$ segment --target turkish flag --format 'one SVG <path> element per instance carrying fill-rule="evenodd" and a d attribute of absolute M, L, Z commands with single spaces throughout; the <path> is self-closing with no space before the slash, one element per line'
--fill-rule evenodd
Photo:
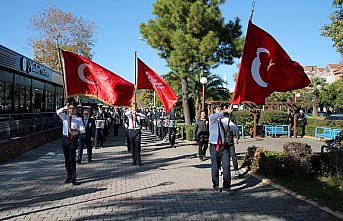
<path fill-rule="evenodd" d="M 116 106 L 130 106 L 132 100 L 134 89 L 134 85 L 117 75 L 99 65 L 84 57 L 68 51 L 62 51 L 63 58 L 65 87 L 66 93 L 68 97 L 82 95 L 93 97 L 104 102 L 105 103 Z"/>
<path fill-rule="evenodd" d="M 259 105 L 265 103 L 265 98 L 275 91 L 282 92 L 303 88 L 309 85 L 310 81 L 301 65 L 291 59 L 284 50 L 273 37 L 266 32 L 255 25 L 249 20 L 248 28 L 244 48 L 241 64 L 239 70 L 232 102 L 234 104 L 239 104 L 245 101 L 249 101 Z"/>
<path fill-rule="evenodd" d="M 174 106 L 177 101 L 177 97 L 173 91 L 169 86 L 166 81 L 155 72 L 142 61 L 138 58 L 137 59 L 138 66 L 137 75 L 137 89 L 148 89 L 155 90 L 157 94 L 161 100 L 166 111 L 167 113 Z"/>

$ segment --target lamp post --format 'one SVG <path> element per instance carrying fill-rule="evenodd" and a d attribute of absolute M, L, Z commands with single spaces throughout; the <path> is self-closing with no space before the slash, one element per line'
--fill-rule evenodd
<path fill-rule="evenodd" d="M 297 119 L 296 112 L 297 107 L 296 107 L 295 108 L 294 113 L 293 131 L 294 136 L 296 139 L 297 135 L 296 133 L 297 133 L 296 127 L 297 129 L 297 121 L 296 117 Z M 295 106 L 297 106 L 296 105 L 297 101 L 297 97 L 298 98 L 300 97 L 300 93 L 296 93 L 295 95 L 294 93 L 294 100 Z"/>
<path fill-rule="evenodd" d="M 153 94 L 153 107 L 156 107 L 156 93 L 154 89 Z M 154 63 L 154 69 L 156 69 L 157 63 L 156 58 L 154 61 L 155 65 Z M 141 37 L 139 37 L 138 40 L 145 42 L 145 39 Z"/>
<path fill-rule="evenodd" d="M 205 101 L 205 86 L 207 83 L 207 78 L 205 77 L 201 77 L 200 82 L 202 85 L 202 111 L 204 111 Z"/>

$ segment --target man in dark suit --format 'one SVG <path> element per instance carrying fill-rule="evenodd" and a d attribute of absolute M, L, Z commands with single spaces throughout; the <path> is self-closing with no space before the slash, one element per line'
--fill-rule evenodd
<path fill-rule="evenodd" d="M 84 146 L 86 145 L 88 158 L 88 162 L 91 162 L 92 158 L 92 142 L 94 142 L 95 134 L 95 121 L 94 119 L 90 117 L 90 109 L 88 108 L 84 108 L 83 113 L 82 121 L 85 128 L 85 133 L 82 133 L 79 138 L 78 153 L 77 159 L 77 163 L 81 164 L 82 157 L 83 153 Z"/>

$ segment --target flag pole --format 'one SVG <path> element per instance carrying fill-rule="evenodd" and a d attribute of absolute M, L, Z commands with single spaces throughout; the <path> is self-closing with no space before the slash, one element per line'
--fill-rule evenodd
<path fill-rule="evenodd" d="M 134 98 L 135 106 L 135 111 L 137 108 L 137 101 L 136 96 L 137 98 L 137 92 L 136 94 L 137 90 L 137 52 L 136 50 L 134 54 L 135 58 L 135 93 L 134 91 L 135 95 L 134 93 L 135 100 Z"/>
<path fill-rule="evenodd" d="M 62 58 L 61 51 L 59 43 L 57 43 L 57 48 L 59 61 L 60 65 L 62 78 L 63 86 L 64 95 L 64 99 L 66 99 L 67 95 L 67 93 L 65 83 L 65 76 Z"/>
<path fill-rule="evenodd" d="M 250 20 L 252 21 L 254 13 L 255 4 L 255 0 L 252 1 L 252 6 L 250 16 Z"/>

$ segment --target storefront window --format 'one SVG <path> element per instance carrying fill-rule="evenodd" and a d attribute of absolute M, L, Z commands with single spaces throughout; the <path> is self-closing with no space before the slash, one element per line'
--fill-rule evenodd
<path fill-rule="evenodd" d="M 5 97 L 4 102 L 4 112 L 6 113 L 10 113 L 12 112 L 12 108 L 13 92 L 13 84 L 11 83 L 5 82 L 5 90 L 4 99 Z"/>
<path fill-rule="evenodd" d="M 15 74 L 15 83 L 14 98 L 15 112 L 30 112 L 30 97 L 31 83 L 31 79 L 27 77 L 19 75 L 20 74 Z"/>
<path fill-rule="evenodd" d="M 4 88 L 4 82 L 2 81 L 0 81 L 0 115 L 2 112 L 3 114 L 5 109 L 4 100 L 4 91 L 5 93 Z"/>
<path fill-rule="evenodd" d="M 45 103 L 43 99 L 44 99 L 43 93 L 44 91 L 44 83 L 40 81 L 36 80 L 32 80 L 32 100 L 33 112 L 40 112 L 44 111 L 45 108 L 43 108 Z"/>

